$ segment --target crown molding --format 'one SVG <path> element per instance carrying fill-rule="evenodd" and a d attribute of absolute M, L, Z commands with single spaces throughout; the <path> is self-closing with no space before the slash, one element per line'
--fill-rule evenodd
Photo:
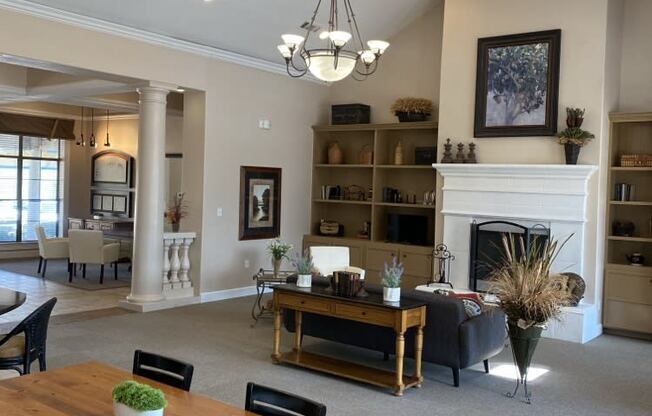
<path fill-rule="evenodd" d="M 286 69 L 284 65 L 213 47 L 147 31 L 115 23 L 58 9 L 24 0 L 0 0 L 0 8 L 9 10 L 94 31 L 115 35 L 127 38 L 202 56 L 277 74 L 287 75 Z M 323 85 L 330 85 L 320 80 L 307 73 L 301 80 L 313 82 Z"/>

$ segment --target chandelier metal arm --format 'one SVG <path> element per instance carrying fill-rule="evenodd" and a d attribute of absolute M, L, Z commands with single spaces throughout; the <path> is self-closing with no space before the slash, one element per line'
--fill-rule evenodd
<path fill-rule="evenodd" d="M 355 14 L 349 0 L 344 0 L 345 9 L 347 14 L 348 19 L 351 32 L 356 34 L 360 44 L 361 50 L 365 49 L 364 41 L 360 33 L 356 18 L 355 19 Z M 351 20 L 353 23 L 353 27 L 351 27 Z M 354 31 L 355 28 L 355 33 Z"/>

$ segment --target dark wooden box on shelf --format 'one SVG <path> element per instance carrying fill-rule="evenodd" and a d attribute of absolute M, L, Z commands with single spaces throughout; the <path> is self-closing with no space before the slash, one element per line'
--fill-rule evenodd
<path fill-rule="evenodd" d="M 437 143 L 437 122 L 407 122 L 405 123 L 314 126 L 313 151 L 311 234 L 304 236 L 304 247 L 322 245 L 345 246 L 350 248 L 351 264 L 367 270 L 366 278 L 373 282 L 380 282 L 379 274 L 386 262 L 391 262 L 392 256 L 397 256 L 406 268 L 402 286 L 408 289 L 427 282 L 433 277 L 432 255 L 434 244 L 435 221 L 436 211 L 434 206 L 423 204 L 424 193 L 436 190 L 436 171 L 429 165 L 419 165 L 415 163 L 415 148 L 434 147 Z M 387 236 L 387 218 L 390 213 L 426 216 L 428 225 L 426 245 L 389 243 Z M 353 185 L 372 190 L 372 197 L 364 200 L 323 199 L 321 191 L 323 185 L 338 185 L 343 188 Z M 382 190 L 385 186 L 401 190 L 403 194 L 416 195 L 416 203 L 383 202 Z M 322 219 L 336 221 L 344 226 L 344 235 L 340 237 L 320 236 L 319 225 Z M 344 159 L 342 164 L 328 164 L 328 145 L 336 141 L 343 152 Z M 359 164 L 361 152 L 370 147 L 373 149 L 373 164 Z M 400 140 L 403 150 L 403 165 L 394 165 L 394 149 Z M 371 223 L 369 239 L 355 238 L 366 222 Z"/>
<path fill-rule="evenodd" d="M 652 154 L 652 112 L 650 113 L 610 113 L 610 142 L 609 149 L 610 165 L 607 195 L 608 199 L 606 249 L 604 279 L 604 300 L 603 327 L 608 330 L 626 331 L 651 335 L 652 333 L 652 167 L 640 167 L 622 166 L 621 156 L 629 154 Z M 635 228 L 633 236 L 621 236 L 613 235 L 612 228 L 614 221 L 634 223 Z M 630 200 L 617 199 L 616 184 L 630 184 L 636 190 Z M 627 256 L 638 252 L 646 258 L 645 263 L 641 265 L 630 264 Z"/>

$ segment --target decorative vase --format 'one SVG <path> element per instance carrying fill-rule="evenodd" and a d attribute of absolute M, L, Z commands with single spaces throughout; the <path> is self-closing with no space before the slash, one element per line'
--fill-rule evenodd
<path fill-rule="evenodd" d="M 115 401 L 113 402 L 114 414 L 116 416 L 164 416 L 164 409 L 153 410 L 147 411 L 141 411 L 133 409 L 121 403 Z"/>
<path fill-rule="evenodd" d="M 176 233 L 179 232 L 180 226 L 180 222 L 175 222 L 171 224 L 172 226 L 172 231 Z"/>
<path fill-rule="evenodd" d="M 282 260 L 282 258 L 272 258 L 273 273 L 274 277 L 278 277 L 280 271 Z"/>
<path fill-rule="evenodd" d="M 538 325 L 529 327 L 525 329 L 518 326 L 516 322 L 512 321 L 508 321 L 508 332 L 513 355 L 513 359 L 518 371 L 518 375 L 514 391 L 510 393 L 506 393 L 506 397 L 515 397 L 521 384 L 524 390 L 524 397 L 527 403 L 531 403 L 531 394 L 528 390 L 527 383 L 528 372 L 534 352 L 540 339 L 543 327 Z"/>
<path fill-rule="evenodd" d="M 581 146 L 571 143 L 564 144 L 566 164 L 569 165 L 577 165 L 578 157 L 580 152 Z"/>
<path fill-rule="evenodd" d="M 358 159 L 358 163 L 364 165 L 369 165 L 373 164 L 373 149 L 371 145 L 367 144 L 368 145 L 364 145 L 360 151 Z"/>
<path fill-rule="evenodd" d="M 429 114 L 422 113 L 406 112 L 396 112 L 395 114 L 398 118 L 400 123 L 401 122 L 412 122 L 425 121 L 429 115 Z"/>
<path fill-rule="evenodd" d="M 399 287 L 393 288 L 387 287 L 383 287 L 383 300 L 386 302 L 400 302 L 401 294 L 401 288 Z"/>
<path fill-rule="evenodd" d="M 343 162 L 343 154 L 338 142 L 333 142 L 329 144 L 328 149 L 328 163 L 331 164 L 342 164 Z"/>
<path fill-rule="evenodd" d="M 299 274 L 297 277 L 297 281 L 296 286 L 298 287 L 307 288 L 311 288 L 312 276 L 311 274 Z"/>
<path fill-rule="evenodd" d="M 402 142 L 399 140 L 394 150 L 394 165 L 402 165 L 403 163 L 403 151 Z"/>

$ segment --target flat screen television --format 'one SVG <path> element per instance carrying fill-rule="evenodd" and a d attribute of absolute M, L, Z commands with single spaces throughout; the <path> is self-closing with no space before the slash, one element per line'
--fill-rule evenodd
<path fill-rule="evenodd" d="M 387 238 L 388 242 L 413 244 L 418 245 L 428 245 L 428 217 L 419 215 L 411 215 L 391 213 L 387 215 Z"/>

